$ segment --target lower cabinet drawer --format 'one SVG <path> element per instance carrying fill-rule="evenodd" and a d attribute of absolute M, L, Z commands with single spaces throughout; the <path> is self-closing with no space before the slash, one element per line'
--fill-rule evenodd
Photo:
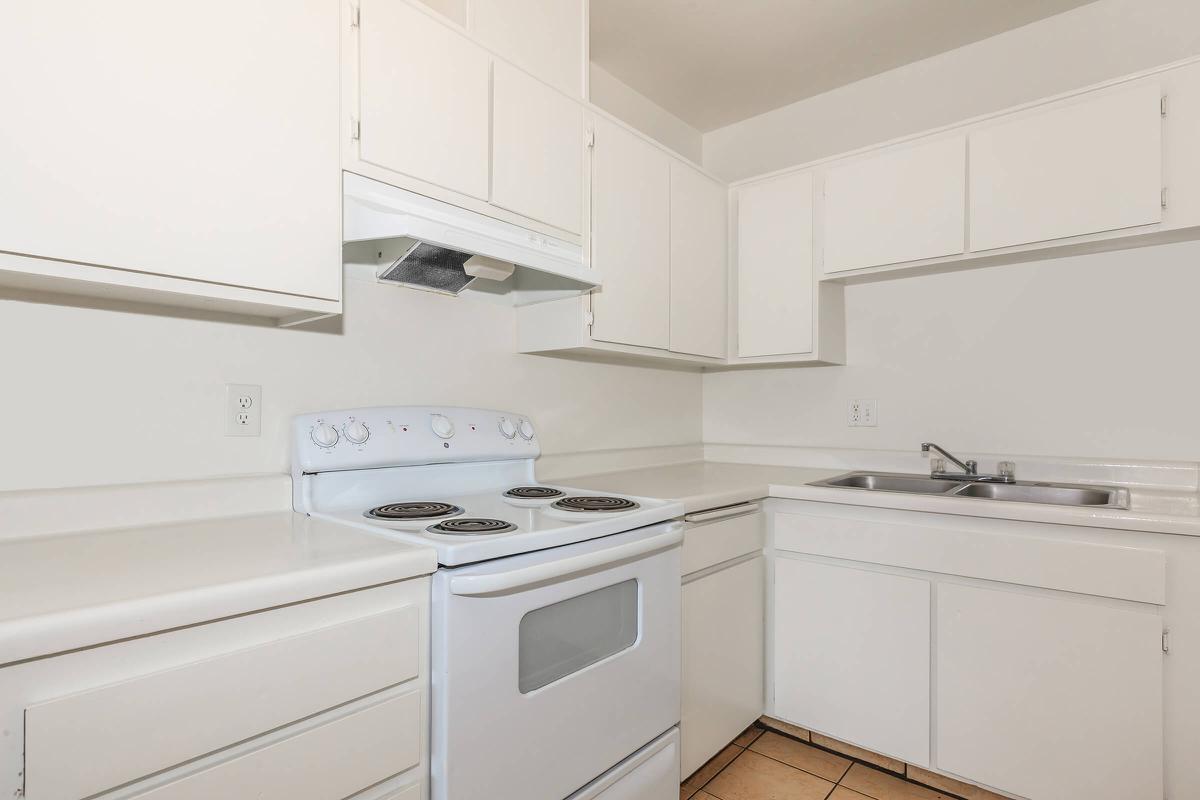
<path fill-rule="evenodd" d="M 764 544 L 764 518 L 758 503 L 687 515 L 681 557 L 681 574 L 686 575 L 762 549 Z"/>
<path fill-rule="evenodd" d="M 120 786 L 418 676 L 420 660 L 418 607 L 407 605 L 201 660 L 29 705 L 25 709 L 25 797 L 29 800 L 77 800 Z"/>
<path fill-rule="evenodd" d="M 347 715 L 304 732 L 156 788 L 132 796 L 131 800 L 212 800 L 216 798 L 252 798 L 256 800 L 340 800 L 416 765 L 420 762 L 421 692 L 413 691 Z M 394 796 L 399 800 L 418 799 L 420 787 L 410 787 Z"/>

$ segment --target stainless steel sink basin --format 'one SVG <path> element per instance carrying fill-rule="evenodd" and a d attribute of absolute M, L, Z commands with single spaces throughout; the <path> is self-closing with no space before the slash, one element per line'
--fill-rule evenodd
<path fill-rule="evenodd" d="M 941 494 L 959 486 L 958 482 L 932 479 L 927 477 L 914 475 L 879 473 L 849 473 L 849 474 L 813 484 L 820 485 L 881 491 L 927 494 Z"/>
<path fill-rule="evenodd" d="M 970 482 L 936 479 L 927 476 L 901 473 L 853 472 L 809 484 L 814 486 L 941 496 L 985 499 L 1008 502 L 1021 502 L 1097 508 L 1128 508 L 1128 490 L 1115 487 L 1019 481 L 1012 483 L 990 482 Z"/>
<path fill-rule="evenodd" d="M 990 483 L 975 483 L 964 486 L 952 494 L 961 497 L 972 497 L 1006 501 L 1078 506 L 1126 507 L 1118 502 L 1121 490 L 1104 487 L 1087 487 L 1066 485 L 1018 483 L 1012 484 Z"/>

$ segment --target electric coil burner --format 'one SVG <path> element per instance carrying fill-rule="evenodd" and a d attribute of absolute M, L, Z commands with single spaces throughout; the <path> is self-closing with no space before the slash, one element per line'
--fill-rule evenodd
<path fill-rule="evenodd" d="M 440 502 L 403 502 L 389 504 L 377 507 L 366 512 L 365 516 L 376 519 L 394 521 L 408 521 L 434 519 L 451 516 L 464 513 L 462 508 L 451 504 Z"/>
<path fill-rule="evenodd" d="M 606 513 L 626 511 L 639 508 L 639 504 L 626 498 L 605 496 L 574 496 L 564 498 L 553 503 L 552 508 L 565 511 L 580 512 L 601 512 Z"/>
<path fill-rule="evenodd" d="M 516 499 L 528 499 L 537 500 L 558 498 L 564 495 L 563 491 L 549 487 L 539 486 L 520 486 L 505 491 L 503 496 Z"/>
<path fill-rule="evenodd" d="M 483 518 L 460 518 L 448 520 L 431 526 L 425 530 L 435 533 L 458 535 L 477 535 L 494 534 L 510 532 L 517 529 L 516 525 L 502 520 Z"/>

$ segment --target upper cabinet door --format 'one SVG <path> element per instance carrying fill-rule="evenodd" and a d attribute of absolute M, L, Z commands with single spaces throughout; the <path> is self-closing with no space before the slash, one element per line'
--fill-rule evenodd
<path fill-rule="evenodd" d="M 737 193 L 738 356 L 747 357 L 812 352 L 814 344 L 814 299 L 812 245 L 813 185 L 812 173 L 802 172 L 743 186 Z"/>
<path fill-rule="evenodd" d="M 333 300 L 341 291 L 341 223 L 339 95 L 339 3 L 335 0 L 223 0 L 165 5 L 151 0 L 96 3 L 83 0 L 0 3 L 0 103 L 4 117 L 0 137 L 0 251 Z"/>
<path fill-rule="evenodd" d="M 903 145 L 837 164 L 826 170 L 824 182 L 824 271 L 828 273 L 961 254 L 965 246 L 966 162 L 966 135 L 958 135 L 912 145 Z"/>
<path fill-rule="evenodd" d="M 1149 82 L 1137 86 L 1099 93 L 982 127 L 970 133 L 970 249 L 984 250 L 1152 224 L 1161 221 L 1162 147 L 1161 93 L 1156 83 Z"/>
<path fill-rule="evenodd" d="M 726 351 L 727 325 L 727 194 L 726 187 L 681 162 L 672 160 L 671 165 L 670 241 L 670 349 L 675 352 L 724 358 Z"/>
<path fill-rule="evenodd" d="M 585 67 L 586 2 L 579 0 L 470 0 L 470 25 L 472 33 L 481 43 L 550 84 L 573 97 L 582 99 Z"/>
<path fill-rule="evenodd" d="M 557 91 L 504 62 L 497 61 L 493 68 L 492 201 L 495 205 L 578 235 L 583 232 L 583 169 L 585 154 L 582 106 Z"/>
<path fill-rule="evenodd" d="M 362 0 L 360 10 L 359 111 L 361 118 L 359 156 L 362 161 L 482 200 L 488 200 L 489 178 L 489 139 L 490 55 L 447 25 L 402 0 Z"/>
<path fill-rule="evenodd" d="M 592 335 L 597 340 L 664 349 L 668 349 L 670 333 L 670 159 L 664 152 L 617 125 L 602 118 L 596 118 L 593 172 L 593 223 L 592 234 L 593 264 L 603 277 L 603 286 L 592 294 L 594 317 Z"/>

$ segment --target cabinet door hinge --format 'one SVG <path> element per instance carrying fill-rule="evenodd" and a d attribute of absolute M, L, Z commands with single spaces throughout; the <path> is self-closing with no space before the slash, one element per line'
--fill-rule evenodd
<path fill-rule="evenodd" d="M 350 8 L 350 24 L 352 28 L 358 28 L 361 24 L 361 11 L 359 6 L 355 5 Z"/>
<path fill-rule="evenodd" d="M 595 129 L 589 126 L 585 131 L 585 144 L 587 148 L 594 148 L 595 144 Z"/>
<path fill-rule="evenodd" d="M 1164 117 L 1167 116 L 1167 108 L 1168 104 L 1167 97 L 1165 95 L 1160 98 L 1160 115 Z"/>
<path fill-rule="evenodd" d="M 1166 209 L 1168 205 L 1168 191 L 1166 187 L 1163 187 L 1161 190 L 1160 200 L 1162 209 Z"/>
<path fill-rule="evenodd" d="M 359 119 L 352 117 L 350 126 L 351 138 L 352 141 L 359 141 L 361 137 L 361 123 Z"/>
<path fill-rule="evenodd" d="M 1169 653 L 1170 644 L 1169 639 L 1169 629 L 1164 629 L 1162 633 L 1162 653 Z"/>

